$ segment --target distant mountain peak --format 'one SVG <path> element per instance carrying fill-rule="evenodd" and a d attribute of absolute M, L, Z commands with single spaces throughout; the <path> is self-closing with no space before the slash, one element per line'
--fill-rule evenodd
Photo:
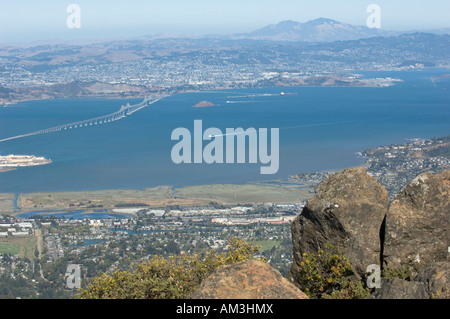
<path fill-rule="evenodd" d="M 302 23 L 291 20 L 282 21 L 277 24 L 272 24 L 264 27 L 253 32 L 241 35 L 241 38 L 272 40 L 283 41 L 295 41 L 318 42 L 328 42 L 341 40 L 356 40 L 376 36 L 384 35 L 386 31 L 378 29 L 371 29 L 365 26 L 347 24 L 328 18 L 321 17 Z"/>
<path fill-rule="evenodd" d="M 338 24 L 342 23 L 335 20 L 321 17 L 321 18 L 314 19 L 309 21 L 305 22 L 305 24 L 312 25 L 316 25 L 328 23 L 329 24 Z"/>
<path fill-rule="evenodd" d="M 302 24 L 298 22 L 293 20 L 285 20 L 280 22 L 275 26 L 295 26 L 300 24 Z"/>

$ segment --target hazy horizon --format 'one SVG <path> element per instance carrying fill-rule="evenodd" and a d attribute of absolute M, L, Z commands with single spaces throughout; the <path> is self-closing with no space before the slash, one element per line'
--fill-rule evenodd
<path fill-rule="evenodd" d="M 372 1 L 350 0 L 338 3 L 331 0 L 324 0 L 312 2 L 291 0 L 267 1 L 248 0 L 244 1 L 232 0 L 225 2 L 202 0 L 185 1 L 181 0 L 171 0 L 162 2 L 133 0 L 111 1 L 99 0 L 95 1 L 79 0 L 70 1 L 46 0 L 40 1 L 23 0 L 0 4 L 0 43 L 5 44 L 64 42 L 77 41 L 96 41 L 106 39 L 138 37 L 151 35 L 166 34 L 188 35 L 229 34 L 251 32 L 266 26 L 288 20 L 298 21 L 302 23 L 322 17 L 353 25 L 365 25 L 368 17 L 367 7 L 373 3 L 381 8 L 381 28 L 385 30 L 398 31 L 418 30 L 423 31 L 450 27 L 448 16 L 450 4 L 439 0 L 422 1 L 416 0 L 411 1 L 401 0 L 395 2 L 384 0 Z M 77 4 L 81 10 L 80 15 L 81 27 L 70 29 L 65 22 L 71 13 L 66 11 L 69 4 Z"/>

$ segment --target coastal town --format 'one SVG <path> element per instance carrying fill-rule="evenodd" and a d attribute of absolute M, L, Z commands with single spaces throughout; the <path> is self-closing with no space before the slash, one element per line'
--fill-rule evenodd
<path fill-rule="evenodd" d="M 391 202 L 399 192 L 418 175 L 425 172 L 439 173 L 446 169 L 450 169 L 450 136 L 445 137 L 433 138 L 429 139 L 413 138 L 402 144 L 396 144 L 381 146 L 375 148 L 362 151 L 357 155 L 365 157 L 365 162 L 364 166 L 368 174 L 377 179 L 379 183 L 385 187 L 388 191 Z M 308 183 L 312 185 L 316 185 L 336 172 L 333 170 L 320 172 L 302 173 L 291 176 L 291 179 L 297 182 Z"/>
<path fill-rule="evenodd" d="M 26 218 L 21 218 L 5 215 L 0 216 L 0 247 L 2 251 L 0 262 L 0 280 L 4 283 L 16 280 L 27 281 L 23 288 L 22 296 L 29 298 L 48 297 L 49 292 L 42 288 L 43 281 L 52 287 L 52 292 L 67 297 L 71 292 L 65 287 L 62 275 L 69 264 L 81 264 L 84 272 L 84 281 L 103 272 L 126 268 L 132 263 L 156 255 L 166 256 L 199 253 L 209 249 L 226 249 L 227 240 L 231 237 L 244 239 L 250 243 L 260 246 L 260 255 L 267 258 L 270 264 L 285 274 L 292 259 L 292 249 L 289 229 L 291 222 L 300 212 L 304 204 L 281 205 L 265 204 L 265 205 L 217 207 L 208 207 L 165 209 L 139 209 L 130 215 L 114 218 L 93 218 L 73 219 L 59 218 L 49 215 L 43 215 Z M 12 294 L 16 294 L 15 285 L 9 285 Z M 27 243 L 27 247 L 16 248 L 21 243 Z M 36 254 L 32 248 L 36 246 Z"/>
<path fill-rule="evenodd" d="M 340 43 L 326 44 L 311 44 L 284 42 L 280 46 L 264 41 L 250 41 L 207 39 L 201 41 L 194 39 L 163 39 L 147 40 L 137 45 L 126 41 L 121 44 L 99 43 L 88 46 L 83 50 L 76 46 L 53 46 L 33 48 L 3 48 L 0 52 L 0 106 L 7 106 L 24 101 L 53 98 L 90 97 L 124 98 L 198 91 L 250 88 L 307 86 L 346 87 L 385 87 L 397 84 L 403 80 L 389 76 L 370 77 L 359 70 L 380 71 L 396 71 L 419 70 L 432 66 L 446 68 L 449 63 L 446 54 L 441 54 L 435 64 L 424 62 L 432 52 L 424 49 L 444 40 L 436 36 L 423 36 L 412 39 L 406 36 L 400 38 L 401 48 L 392 47 L 392 43 L 382 37 L 373 40 L 378 53 L 374 55 L 365 42 L 355 41 L 343 50 Z M 13 58 L 19 55 L 23 58 Z"/>
<path fill-rule="evenodd" d="M 411 139 L 405 144 L 394 144 L 386 146 L 382 146 L 362 152 L 362 154 L 366 159 L 365 167 L 367 172 L 374 177 L 388 190 L 390 199 L 393 200 L 398 193 L 409 183 L 420 174 L 427 172 L 435 173 L 439 173 L 450 168 L 450 136 L 428 139 L 415 138 Z"/>

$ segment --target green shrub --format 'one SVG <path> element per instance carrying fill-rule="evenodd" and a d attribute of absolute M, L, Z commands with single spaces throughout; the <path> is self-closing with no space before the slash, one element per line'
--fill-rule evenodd
<path fill-rule="evenodd" d="M 226 252 L 219 253 L 213 250 L 204 254 L 184 255 L 177 255 L 167 258 L 159 256 L 154 256 L 148 260 L 135 265 L 131 271 L 116 271 L 110 274 L 104 274 L 91 280 L 86 289 L 80 291 L 76 298 L 81 299 L 173 299 L 186 298 L 197 289 L 202 280 L 209 276 L 217 267 L 247 260 L 254 258 L 254 254 L 258 252 L 258 247 L 250 245 L 243 240 L 232 238 L 228 243 Z"/>
<path fill-rule="evenodd" d="M 362 282 L 354 279 L 354 272 L 349 260 L 345 257 L 331 244 L 326 244 L 324 249 L 320 249 L 317 253 L 303 253 L 299 269 L 297 280 L 303 292 L 313 299 L 325 298 L 329 299 L 334 298 L 349 298 L 356 299 L 367 298 L 369 294 L 369 290 L 365 288 Z"/>
<path fill-rule="evenodd" d="M 443 288 L 436 292 L 431 294 L 431 299 L 450 299 L 450 292 L 447 288 Z"/>
<path fill-rule="evenodd" d="M 370 290 L 366 287 L 362 281 L 351 280 L 343 281 L 343 286 L 340 290 L 334 291 L 329 294 L 323 294 L 322 297 L 324 299 L 367 299 L 370 294 Z"/>
<path fill-rule="evenodd" d="M 384 268 L 382 271 L 382 277 L 389 278 L 398 278 L 409 281 L 413 280 L 414 275 L 415 275 L 413 268 L 406 265 L 399 268 Z"/>

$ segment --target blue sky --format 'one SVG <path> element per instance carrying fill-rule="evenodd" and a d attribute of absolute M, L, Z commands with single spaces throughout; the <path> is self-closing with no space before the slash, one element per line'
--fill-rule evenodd
<path fill-rule="evenodd" d="M 42 40 L 61 40 L 138 36 L 162 33 L 189 34 L 228 33 L 249 32 L 270 24 L 274 24 L 284 20 L 293 20 L 302 22 L 321 17 L 331 18 L 346 23 L 364 25 L 369 14 L 365 11 L 368 5 L 375 4 L 380 5 L 382 29 L 401 30 L 443 28 L 450 28 L 450 0 L 333 0 L 211 0 L 84 0 L 0 0 L 0 42 L 24 42 Z M 65 21 L 69 15 L 66 11 L 67 5 L 74 3 L 81 7 L 81 29 L 68 29 Z"/>

